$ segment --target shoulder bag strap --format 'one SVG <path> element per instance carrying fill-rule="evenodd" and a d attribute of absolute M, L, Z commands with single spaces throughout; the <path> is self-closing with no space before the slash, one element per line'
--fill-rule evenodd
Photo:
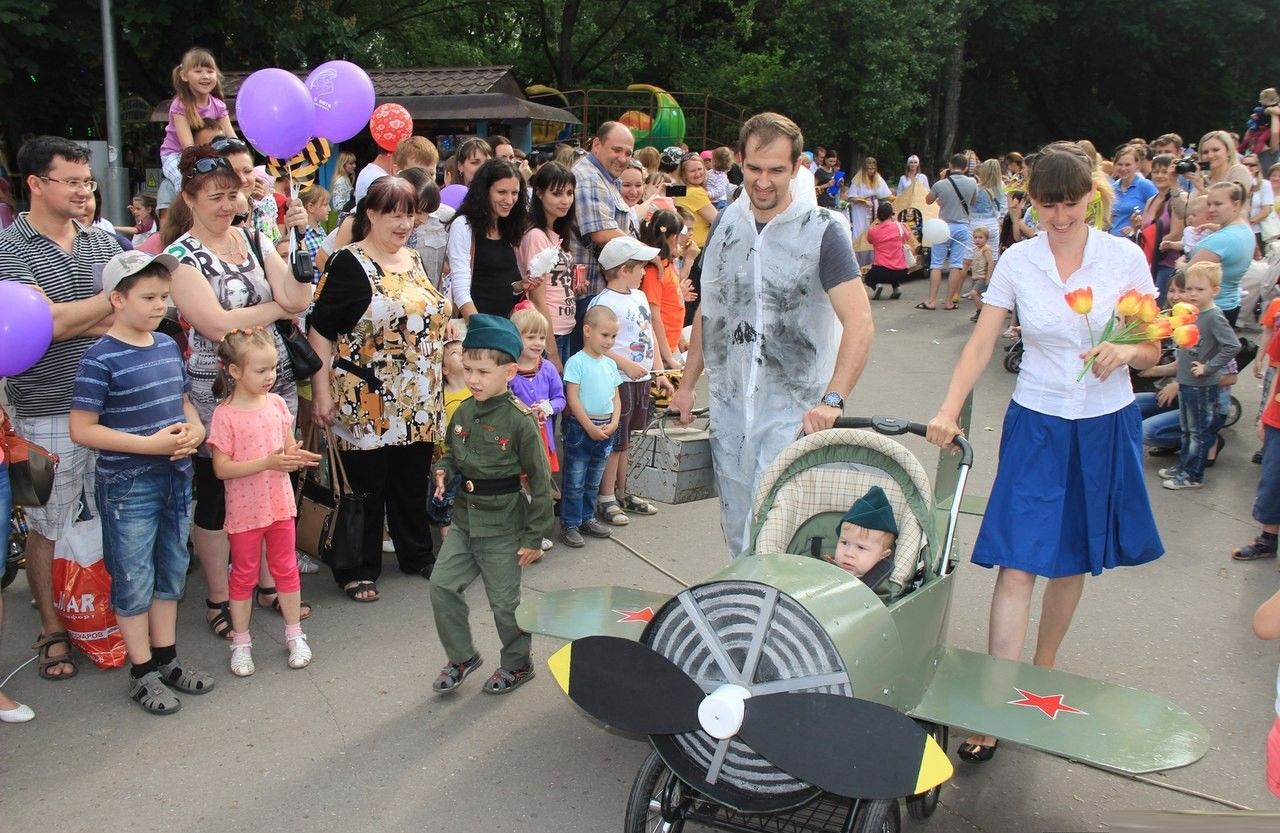
<path fill-rule="evenodd" d="M 260 232 L 256 229 L 251 230 L 243 230 L 247 237 L 249 244 L 258 264 L 263 270 L 265 279 L 266 268 L 260 238 Z"/>
<path fill-rule="evenodd" d="M 965 213 L 966 217 L 971 213 L 968 205 L 958 187 L 950 176 L 945 179 L 952 187 L 961 203 Z"/>

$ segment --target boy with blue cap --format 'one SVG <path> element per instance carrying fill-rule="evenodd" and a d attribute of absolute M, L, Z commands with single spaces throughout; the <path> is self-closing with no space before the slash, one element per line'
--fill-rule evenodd
<path fill-rule="evenodd" d="M 873 486 L 868 492 L 853 503 L 838 525 L 838 541 L 831 562 L 858 577 L 872 589 L 877 591 L 893 570 L 892 556 L 898 531 L 893 511 L 886 494 L 880 486 Z"/>
<path fill-rule="evenodd" d="M 530 635 L 517 627 L 515 611 L 520 602 L 521 569 L 542 556 L 541 543 L 553 520 L 549 464 L 538 424 L 530 409 L 513 396 L 507 386 L 517 371 L 516 359 L 523 351 L 523 339 L 507 318 L 479 313 L 471 315 L 463 345 L 462 363 L 466 384 L 473 396 L 459 405 L 448 425 L 448 451 L 435 465 L 435 499 L 443 499 L 446 484 L 461 474 L 450 534 L 444 541 L 431 577 L 431 598 L 436 626 L 448 660 L 432 687 L 438 693 L 452 691 L 483 662 L 472 641 L 464 592 L 477 576 L 482 577 L 502 645 L 501 666 L 484 684 L 483 691 L 493 694 L 507 694 L 534 676 L 530 653 Z M 528 497 L 521 489 L 522 477 L 527 479 Z"/>

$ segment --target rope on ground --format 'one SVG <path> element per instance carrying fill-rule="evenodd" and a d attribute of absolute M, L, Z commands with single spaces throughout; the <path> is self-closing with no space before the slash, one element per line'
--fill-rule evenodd
<path fill-rule="evenodd" d="M 611 537 L 612 541 L 669 578 L 673 580 L 685 588 L 691 587 L 690 583 L 685 581 L 672 573 L 660 565 L 656 563 L 634 548 L 622 541 L 616 535 Z"/>
<path fill-rule="evenodd" d="M 0 689 L 2 689 L 9 681 L 14 676 L 21 670 L 38 658 L 39 654 L 34 654 L 27 661 L 18 666 L 4 678 L 4 680 L 0 682 Z"/>
<path fill-rule="evenodd" d="M 1103 769 L 1084 762 L 1079 762 L 1086 766 L 1139 782 L 1222 805 L 1229 808 L 1249 812 L 1253 812 L 1252 808 L 1226 799 L 1175 784 L 1160 781 L 1155 779 L 1140 775 L 1116 772 L 1112 770 Z"/>

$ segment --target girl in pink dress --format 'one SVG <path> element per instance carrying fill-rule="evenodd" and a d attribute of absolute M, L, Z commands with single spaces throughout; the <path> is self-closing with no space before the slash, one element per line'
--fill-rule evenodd
<path fill-rule="evenodd" d="M 222 401 L 213 412 L 208 439 L 215 475 L 226 482 L 225 528 L 230 544 L 229 608 L 233 631 L 230 668 L 237 677 L 254 674 L 249 628 L 252 596 L 264 543 L 268 568 L 275 582 L 284 622 L 289 668 L 307 667 L 313 655 L 300 625 L 300 582 L 295 553 L 295 503 L 289 473 L 317 465 L 321 456 L 299 448 L 294 435 L 292 417 L 283 398 L 270 392 L 276 380 L 278 358 L 272 333 L 261 327 L 251 330 L 234 330 L 225 336 L 217 348 L 219 368 L 212 392 Z"/>

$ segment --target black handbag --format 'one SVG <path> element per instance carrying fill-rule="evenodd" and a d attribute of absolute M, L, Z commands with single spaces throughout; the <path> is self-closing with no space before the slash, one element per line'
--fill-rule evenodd
<path fill-rule="evenodd" d="M 306 337 L 293 320 L 276 320 L 275 326 L 283 341 L 293 370 L 294 379 L 299 382 L 308 380 L 322 369 L 323 362 Z"/>
<path fill-rule="evenodd" d="M 326 427 L 321 435 L 325 448 L 322 453 L 315 447 L 316 431 L 312 428 L 304 441 L 304 447 L 320 453 L 327 462 L 327 485 L 321 480 L 321 466 L 306 470 L 299 479 L 297 490 L 296 549 L 320 560 L 335 570 L 350 570 L 361 566 L 367 494 L 352 492 L 340 455 L 336 448 L 331 431 Z"/>
<path fill-rule="evenodd" d="M 275 328 L 283 340 L 293 373 L 294 380 L 300 382 L 308 380 L 323 367 L 323 362 L 293 319 L 284 319 L 275 321 Z M 260 241 L 260 234 L 255 230 L 248 235 L 256 260 L 265 272 L 266 268 Z"/>

